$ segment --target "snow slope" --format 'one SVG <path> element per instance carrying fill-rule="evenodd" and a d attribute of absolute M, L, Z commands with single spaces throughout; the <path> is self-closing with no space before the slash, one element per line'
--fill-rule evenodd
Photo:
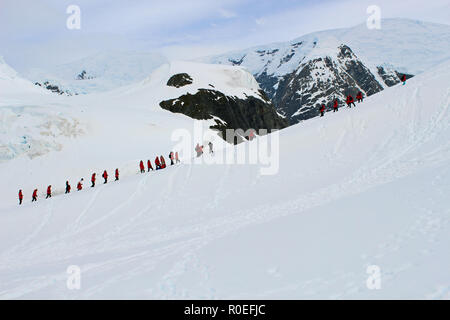
<path fill-rule="evenodd" d="M 201 88 L 210 88 L 209 84 L 226 95 L 239 97 L 252 96 L 259 98 L 258 85 L 252 76 L 246 71 L 238 67 L 211 65 L 179 61 L 163 65 L 141 82 L 116 89 L 112 91 L 86 95 L 72 96 L 58 96 L 33 85 L 29 82 L 19 78 L 2 82 L 9 90 L 1 91 L 0 102 L 0 170 L 2 177 L 0 184 L 0 192 L 4 192 L 0 206 L 14 205 L 17 191 L 22 188 L 25 195 L 30 194 L 37 186 L 43 195 L 48 184 L 52 184 L 56 192 L 63 192 L 65 180 L 70 180 L 73 188 L 82 177 L 87 181 L 93 171 L 100 172 L 107 168 L 111 174 L 115 168 L 120 167 L 123 176 L 134 173 L 140 160 L 154 159 L 157 154 L 166 156 L 176 143 L 171 140 L 172 131 L 184 129 L 192 133 L 196 124 L 203 128 L 205 137 L 197 137 L 220 145 L 224 142 L 208 126 L 215 124 L 214 120 L 197 121 L 181 114 L 174 114 L 161 108 L 158 104 L 164 100 L 174 99 L 188 92 L 194 94 Z M 170 87 L 165 84 L 172 75 L 188 71 L 194 81 L 191 85 L 179 88 Z M 14 71 L 5 64 L 2 68 L 10 70 L 9 75 Z"/>
<path fill-rule="evenodd" d="M 449 219 L 450 213 L 450 61 L 408 81 L 407 86 L 395 86 L 368 98 L 360 105 L 292 126 L 280 132 L 280 166 L 277 175 L 262 176 L 258 165 L 217 165 L 183 164 L 150 174 L 130 174 L 121 181 L 31 204 L 28 197 L 21 208 L 9 201 L 10 195 L 2 184 L 1 195 L 8 195 L 0 210 L 0 298 L 52 298 L 69 299 L 92 298 L 269 298 L 324 298 L 328 299 L 357 298 L 415 298 L 450 299 Z M 123 139 L 115 140 L 91 139 L 85 149 L 65 149 L 42 162 L 39 170 L 50 175 L 62 162 L 74 172 L 83 151 L 96 150 L 88 159 L 100 169 L 113 163 L 120 167 L 126 160 L 135 162 L 138 148 L 142 154 L 155 154 L 154 140 L 146 140 L 139 137 L 156 133 L 125 125 L 119 129 Z M 116 117 L 124 116 L 135 124 L 145 122 L 152 128 L 164 120 L 141 112 L 143 89 L 133 96 L 99 97 L 97 101 L 105 122 L 120 123 Z M 78 265 L 81 269 L 81 290 L 68 290 L 66 286 L 68 265 Z M 369 290 L 366 286 L 368 265 L 378 265 L 381 270 L 381 290 Z M 15 179 L 29 176 L 37 170 L 20 170 L 24 164 L 14 159 L 11 167 L 1 167 L 1 175 L 13 170 Z M 263 140 L 259 139 L 236 147 L 244 149 Z M 170 130 L 160 129 L 157 137 L 170 136 Z M 158 147 L 170 149 L 170 142 L 163 140 Z M 215 158 L 230 150 L 233 146 L 221 151 L 217 150 Z M 122 113 L 115 108 L 127 100 Z M 157 81 L 149 78 L 147 88 Z M 50 180 L 42 175 L 41 185 Z"/>

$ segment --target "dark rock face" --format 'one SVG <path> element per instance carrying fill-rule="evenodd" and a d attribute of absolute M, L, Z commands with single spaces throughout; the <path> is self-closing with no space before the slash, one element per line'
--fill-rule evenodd
<path fill-rule="evenodd" d="M 241 129 L 246 132 L 249 129 L 268 129 L 269 133 L 271 129 L 282 129 L 288 125 L 287 121 L 278 115 L 262 91 L 261 96 L 262 100 L 252 96 L 242 99 L 235 97 L 228 96 L 216 90 L 206 89 L 199 89 L 196 94 L 185 94 L 176 99 L 167 100 L 160 103 L 162 108 L 175 113 L 181 113 L 195 119 L 202 120 L 213 119 L 214 116 L 222 120 L 215 119 L 216 124 L 210 128 L 218 130 L 225 139 L 226 135 L 226 129 Z M 235 140 L 233 139 L 232 143 L 239 143 L 242 139 Z"/>
<path fill-rule="evenodd" d="M 336 59 L 328 56 L 313 59 L 301 64 L 295 71 L 282 77 L 279 81 L 276 89 L 274 89 L 274 84 L 278 79 L 264 74 L 256 79 L 261 82 L 261 87 L 267 90 L 278 110 L 289 118 L 291 124 L 317 116 L 319 113 L 319 108 L 322 103 L 329 106 L 330 110 L 334 99 L 338 99 L 342 107 L 345 100 L 346 96 L 350 94 L 354 96 L 361 90 L 365 96 L 374 94 L 384 89 L 371 72 L 354 54 L 349 47 L 342 45 L 338 48 Z"/>
<path fill-rule="evenodd" d="M 174 75 L 168 80 L 167 85 L 168 86 L 179 88 L 193 83 L 193 79 L 186 73 L 181 73 L 179 74 Z"/>

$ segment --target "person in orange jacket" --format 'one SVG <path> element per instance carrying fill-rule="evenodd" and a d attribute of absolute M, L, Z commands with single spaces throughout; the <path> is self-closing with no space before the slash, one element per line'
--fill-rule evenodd
<path fill-rule="evenodd" d="M 145 172 L 145 169 L 143 161 L 141 160 L 139 165 L 140 169 L 140 172 L 143 173 Z"/>
<path fill-rule="evenodd" d="M 68 180 L 67 182 L 66 180 L 66 187 L 65 194 L 66 194 L 70 193 L 71 189 L 71 187 Z"/>
<path fill-rule="evenodd" d="M 179 163 L 180 162 L 179 157 L 178 151 L 176 151 L 175 155 L 176 163 Z"/>
<path fill-rule="evenodd" d="M 21 205 L 23 200 L 23 193 L 21 189 L 20 188 L 18 195 L 19 201 L 19 205 Z"/>
<path fill-rule="evenodd" d="M 96 173 L 93 173 L 91 179 L 92 184 L 91 187 L 95 187 L 96 177 Z"/>
<path fill-rule="evenodd" d="M 161 167 L 162 169 L 166 168 L 166 165 L 164 157 L 161 155 L 160 157 Z"/>
<path fill-rule="evenodd" d="M 36 189 L 34 189 L 32 196 L 32 202 L 37 201 L 37 194 L 38 190 Z"/>
<path fill-rule="evenodd" d="M 150 172 L 151 169 L 153 172 L 154 169 L 153 168 L 150 160 L 148 160 L 147 163 L 148 172 Z"/>
<path fill-rule="evenodd" d="M 107 183 L 108 175 L 107 171 L 105 169 L 102 175 L 102 176 L 104 179 L 104 184 L 106 184 Z"/>
<path fill-rule="evenodd" d="M 47 190 L 46 199 L 51 198 L 52 194 L 51 190 L 51 186 L 50 184 L 47 188 Z"/>
<path fill-rule="evenodd" d="M 156 170 L 157 170 L 161 169 L 161 165 L 159 157 L 156 157 L 155 160 L 155 164 Z"/>
<path fill-rule="evenodd" d="M 115 181 L 118 181 L 119 179 L 119 170 L 120 169 L 116 168 L 115 173 Z"/>

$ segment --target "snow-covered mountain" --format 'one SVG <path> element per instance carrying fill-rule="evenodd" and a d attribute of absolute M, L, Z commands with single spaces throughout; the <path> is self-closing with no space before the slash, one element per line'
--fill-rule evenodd
<path fill-rule="evenodd" d="M 205 58 L 207 62 L 244 66 L 255 76 L 262 89 L 266 91 L 280 112 L 289 117 L 292 123 L 318 115 L 318 104 L 338 98 L 342 101 L 346 93 L 353 93 L 360 88 L 367 96 L 399 82 L 399 74 L 415 75 L 425 71 L 445 60 L 450 58 L 450 26 L 403 19 L 384 19 L 381 24 L 381 30 L 370 29 L 364 24 L 352 28 L 322 31 L 306 35 L 285 43 L 276 43 L 233 52 L 223 55 Z M 342 46 L 346 46 L 351 53 L 347 56 L 345 63 L 336 57 Z M 361 71 L 347 74 L 349 63 Z"/>
<path fill-rule="evenodd" d="M 345 109 L 279 131 L 279 172 L 271 176 L 261 176 L 260 168 L 269 164 L 190 164 L 185 157 L 182 164 L 152 173 L 138 174 L 137 164 L 140 159 L 166 153 L 174 147 L 169 138 L 173 129 L 193 125 L 190 118 L 159 109 L 160 98 L 176 97 L 182 89 L 165 85 L 172 75 L 169 64 L 160 69 L 144 82 L 111 95 L 58 97 L 80 107 L 78 115 L 89 121 L 93 131 L 85 138 L 74 140 L 58 152 L 52 152 L 30 161 L 20 157 L 0 166 L 0 298 L 48 298 L 71 299 L 113 298 L 200 299 L 288 299 L 311 298 L 334 299 L 449 299 L 450 258 L 448 251 L 450 237 L 450 61 L 413 78 L 404 86 L 394 86 L 368 98 L 357 108 Z M 64 181 L 68 178 L 72 184 L 94 171 L 111 170 L 117 167 L 124 173 L 122 180 L 63 195 Z M 205 161 L 222 158 L 230 151 L 245 150 L 254 155 L 266 137 L 260 137 L 251 142 L 216 150 L 214 157 L 205 154 Z M 67 290 L 67 268 L 74 265 L 81 269 L 81 289 Z M 371 290 L 368 285 L 371 275 L 369 265 L 380 269 L 381 290 Z M 50 200 L 40 199 L 47 184 L 53 184 L 56 195 Z M 15 202 L 18 187 L 24 188 L 25 202 L 20 208 Z M 30 204 L 31 190 L 39 187 L 39 202 Z"/>
<path fill-rule="evenodd" d="M 32 69 L 24 73 L 24 77 L 45 87 L 52 91 L 63 94 L 84 94 L 111 90 L 118 87 L 141 81 L 147 77 L 155 69 L 168 62 L 166 58 L 162 55 L 157 53 L 133 52 L 103 52 L 69 63 L 62 65 L 57 65 L 47 70 L 39 69 Z"/>

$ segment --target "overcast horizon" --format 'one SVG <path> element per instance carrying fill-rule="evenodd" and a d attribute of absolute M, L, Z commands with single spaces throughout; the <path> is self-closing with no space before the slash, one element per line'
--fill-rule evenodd
<path fill-rule="evenodd" d="M 367 10 L 368 5 L 378 5 L 381 10 L 381 18 L 406 18 L 444 24 L 449 24 L 450 8 L 450 0 L 431 0 L 424 3 L 418 0 L 400 1 L 341 1 L 327 0 L 313 1 L 309 0 L 299 1 L 291 0 L 267 1 L 245 0 L 221 0 L 215 1 L 199 0 L 189 3 L 181 0 L 161 1 L 128 1 L 86 0 L 68 1 L 42 0 L 38 3 L 30 0 L 2 0 L 0 4 L 0 27 L 3 31 L 0 35 L 0 55 L 14 68 L 21 71 L 34 67 L 44 68 L 50 65 L 66 63 L 102 51 L 131 51 L 159 52 L 171 59 L 189 59 L 276 42 L 288 41 L 306 34 L 317 31 L 355 26 L 366 22 L 368 17 Z M 70 15 L 66 12 L 68 5 L 77 5 L 81 11 L 81 28 L 73 30 L 67 29 L 66 22 Z"/>

